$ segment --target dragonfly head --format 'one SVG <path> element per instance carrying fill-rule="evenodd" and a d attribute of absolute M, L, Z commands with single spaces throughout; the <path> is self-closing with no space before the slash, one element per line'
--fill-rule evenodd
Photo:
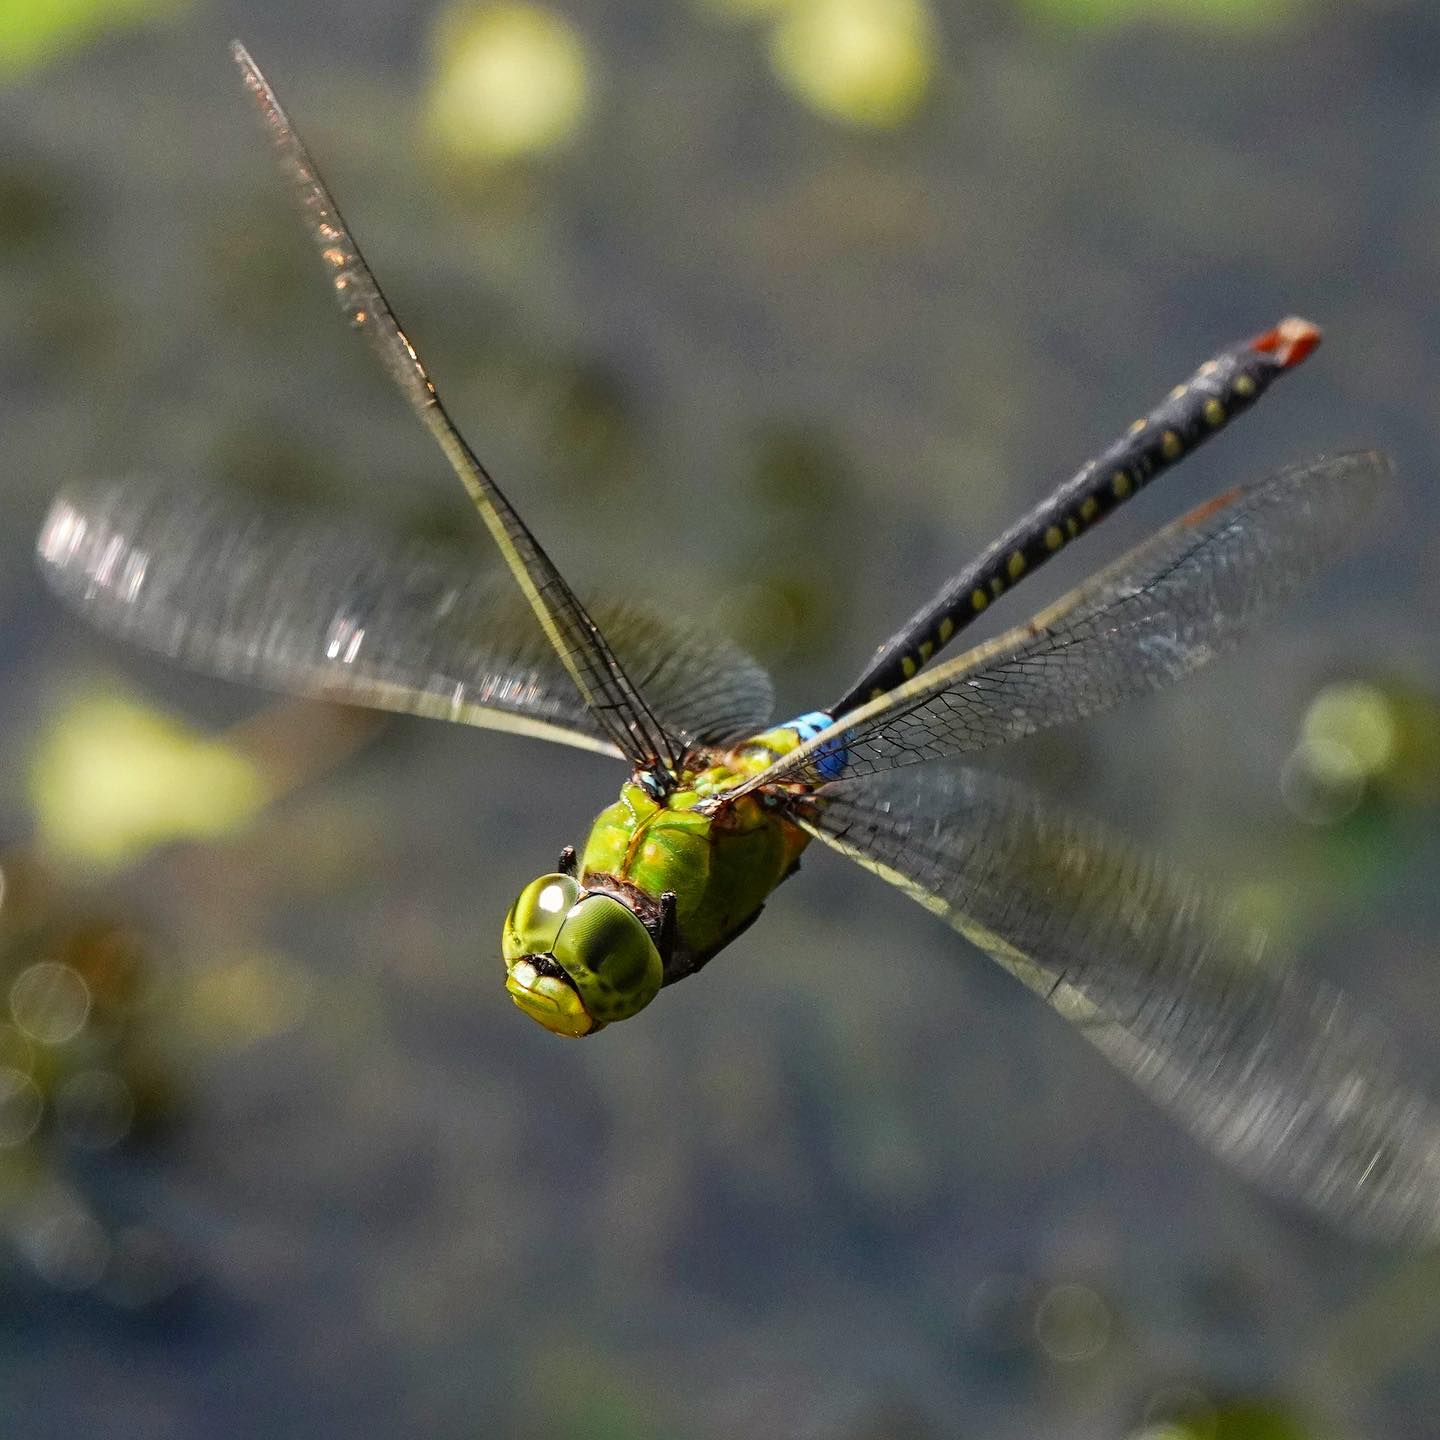
<path fill-rule="evenodd" d="M 653 999 L 663 979 L 663 963 L 651 933 L 634 911 L 610 893 L 587 891 L 570 875 L 552 872 L 528 884 L 506 915 L 502 936 L 502 951 L 507 971 L 506 988 L 517 1007 L 554 1033 L 576 1037 L 593 1033 L 609 1022 L 633 1016 Z"/>

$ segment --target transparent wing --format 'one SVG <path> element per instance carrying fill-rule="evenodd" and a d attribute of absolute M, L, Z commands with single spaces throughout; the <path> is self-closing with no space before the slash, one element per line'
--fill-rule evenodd
<path fill-rule="evenodd" d="M 794 817 L 826 842 L 902 889 L 943 918 L 1077 1025 L 1114 1063 L 1217 1154 L 1266 1188 L 1371 1238 L 1430 1244 L 1440 1239 L 1440 1113 L 1399 1073 L 1393 1043 L 1339 993 L 1276 962 L 1256 933 L 1238 925 L 1199 885 L 1109 836 L 1098 826 L 1059 815 L 1019 786 L 954 765 L 839 782 L 790 801 Z"/>
<path fill-rule="evenodd" d="M 342 313 L 361 334 L 444 453 L 469 494 L 560 661 L 606 736 L 639 769 L 679 759 L 675 738 L 666 733 L 612 647 L 449 418 L 418 355 L 401 328 L 308 153 L 269 84 L 243 45 L 236 41 L 231 48 L 246 87 L 274 144 L 282 173 L 329 274 Z"/>
<path fill-rule="evenodd" d="M 1109 709 L 1131 696 L 1164 687 L 1235 644 L 1252 622 L 1275 608 L 1342 546 L 1389 470 L 1388 460 L 1372 452 L 1328 458 L 1283 470 L 1263 481 L 1225 493 L 1170 525 L 1028 622 L 860 707 L 740 789 L 776 782 L 822 782 L 878 773 L 916 762 L 983 751 L 1039 730 Z"/>
<path fill-rule="evenodd" d="M 55 500 L 37 544 L 42 568 L 53 588 L 97 626 L 207 672 L 294 692 L 535 735 L 617 756 L 620 751 L 571 682 L 505 571 L 478 574 L 467 558 L 389 542 L 320 523 L 290 522 L 214 498 L 136 484 L 75 490 Z M 683 622 L 623 604 L 602 611 L 618 650 L 643 679 L 667 725 L 683 743 L 714 742 L 761 730 L 770 714 L 771 686 L 765 673 L 738 649 Z"/>

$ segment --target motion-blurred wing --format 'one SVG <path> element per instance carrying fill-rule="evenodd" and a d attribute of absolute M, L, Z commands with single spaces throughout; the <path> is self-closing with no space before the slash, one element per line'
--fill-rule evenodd
<path fill-rule="evenodd" d="M 1263 481 L 1225 493 L 1170 525 L 1028 622 L 862 706 L 740 788 L 745 791 L 774 781 L 820 783 L 882 772 L 916 762 L 983 751 L 1039 730 L 1109 709 L 1129 697 L 1165 686 L 1232 646 L 1256 619 L 1271 611 L 1341 547 L 1390 469 L 1383 455 L 1361 452 L 1285 469 Z"/>
<path fill-rule="evenodd" d="M 1121 1069 L 1216 1153 L 1271 1192 L 1298 1201 L 1367 1237 L 1429 1244 L 1440 1238 L 1440 1114 L 1398 1073 L 1393 1043 L 1335 991 L 1276 964 L 1257 934 L 1240 926 L 1195 883 L 1115 840 L 1097 826 L 1057 814 L 1018 786 L 963 768 L 948 765 L 833 784 L 791 802 L 792 814 L 808 829 L 941 916 L 1073 1022 Z"/>
<path fill-rule="evenodd" d="M 499 567 L 479 576 L 468 559 L 386 541 L 319 523 L 287 522 L 209 497 L 133 484 L 70 491 L 55 501 L 37 544 L 42 569 L 54 589 L 98 627 L 210 673 L 312 696 L 530 734 L 617 756 L 620 752 L 572 683 L 510 579 Z M 736 648 L 687 624 L 628 605 L 598 609 L 617 652 L 641 679 L 670 732 L 689 741 L 719 741 L 762 728 L 770 713 L 771 689 L 767 675 Z"/>

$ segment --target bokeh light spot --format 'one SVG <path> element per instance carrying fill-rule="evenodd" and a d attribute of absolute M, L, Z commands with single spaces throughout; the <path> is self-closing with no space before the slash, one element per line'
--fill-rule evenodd
<path fill-rule="evenodd" d="M 885 127 L 901 124 L 915 112 L 931 81 L 937 44 L 933 19 L 923 0 L 800 0 L 776 23 L 771 42 L 771 63 L 784 84 L 813 109 L 858 125 Z"/>
<path fill-rule="evenodd" d="M 95 1284 L 104 1273 L 109 1254 L 108 1240 L 95 1219 L 72 1199 L 63 1198 L 51 1209 L 37 1213 L 22 1227 L 18 1236 L 19 1247 L 41 1278 L 59 1290 L 84 1290 Z"/>
<path fill-rule="evenodd" d="M 1383 690 L 1372 684 L 1356 681 L 1329 685 L 1320 691 L 1310 705 L 1302 724 L 1303 741 L 1341 747 L 1348 752 L 1365 775 L 1373 775 L 1390 766 L 1396 753 L 1398 728 L 1393 706 Z"/>
<path fill-rule="evenodd" d="M 1070 1364 L 1092 1359 L 1104 1350 L 1110 1339 L 1111 1319 L 1109 1308 L 1097 1293 L 1084 1285 L 1069 1284 L 1055 1287 L 1046 1294 L 1037 1308 L 1035 1320 L 1036 1338 L 1043 1350 L 1056 1362 Z"/>
<path fill-rule="evenodd" d="M 1300 820 L 1313 825 L 1331 824 L 1351 813 L 1359 806 L 1365 795 L 1366 772 L 1355 753 L 1347 746 L 1335 740 L 1317 738 L 1302 740 L 1292 751 L 1281 770 L 1280 787 L 1285 806 Z"/>
<path fill-rule="evenodd" d="M 571 137 L 584 118 L 588 102 L 589 80 L 585 50 L 577 33 L 566 20 L 540 7 L 518 3 L 504 3 L 478 7 L 465 5 L 445 13 L 436 35 L 437 72 L 430 88 L 428 121 L 434 138 L 450 153 L 470 160 L 503 161 L 551 149 Z"/>
<path fill-rule="evenodd" d="M 7 1066 L 29 1074 L 35 1067 L 36 1053 L 34 1043 L 12 1024 L 0 1022 L 0 1066 Z"/>
<path fill-rule="evenodd" d="M 90 1007 L 90 991 L 83 978 L 71 967 L 52 961 L 43 961 L 27 967 L 12 983 L 9 995 L 10 1010 L 15 1024 L 25 1035 L 42 1044 L 60 1045 L 75 1037 L 84 1026 Z"/>
<path fill-rule="evenodd" d="M 39 1124 L 43 1110 L 43 1100 L 37 1086 L 28 1074 L 12 1066 L 0 1066 L 0 1146 L 9 1147 L 21 1144 L 34 1133 Z"/>

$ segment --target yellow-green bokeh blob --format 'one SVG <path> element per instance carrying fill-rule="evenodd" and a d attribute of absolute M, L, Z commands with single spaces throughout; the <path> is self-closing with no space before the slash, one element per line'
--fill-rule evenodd
<path fill-rule="evenodd" d="M 934 21 L 924 0 L 799 0 L 775 23 L 770 48 L 771 62 L 784 85 L 817 111 L 858 125 L 885 127 L 901 124 L 913 114 L 929 87 L 934 72 L 937 43 Z"/>
<path fill-rule="evenodd" d="M 116 696 L 85 697 L 64 707 L 45 733 L 31 767 L 30 789 L 40 845 L 55 858 L 116 866 L 159 844 L 182 839 L 214 839 L 249 822 L 268 800 L 267 788 L 253 763 L 224 743 L 206 738 L 152 709 Z"/>
<path fill-rule="evenodd" d="M 545 9 L 525 3 L 500 3 L 480 6 L 464 5 L 445 12 L 435 34 L 436 73 L 428 97 L 428 121 L 432 135 L 447 152 L 473 161 L 505 161 L 549 150 L 571 138 L 583 121 L 588 106 L 589 78 L 586 54 L 580 37 L 567 21 Z"/>
<path fill-rule="evenodd" d="M 0 0 L 0 79 L 54 59 L 112 29 L 178 13 L 186 8 L 186 0 Z"/>
<path fill-rule="evenodd" d="M 1021 7 L 1043 18 L 1078 27 L 1109 26 L 1149 23 L 1193 30 L 1209 29 L 1233 32 L 1261 31 L 1285 22 L 1299 10 L 1304 0 L 1020 0 Z"/>
<path fill-rule="evenodd" d="M 1363 775 L 1375 775 L 1387 769 L 1395 758 L 1398 738 L 1397 716 L 1389 698 L 1379 686 L 1361 681 L 1330 684 L 1317 694 L 1306 713 L 1302 727 L 1302 739 L 1312 744 L 1338 747 L 1353 757 L 1354 764 Z"/>

